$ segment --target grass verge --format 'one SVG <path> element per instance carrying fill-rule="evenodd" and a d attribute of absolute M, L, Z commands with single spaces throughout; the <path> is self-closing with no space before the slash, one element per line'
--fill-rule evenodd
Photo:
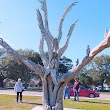
<path fill-rule="evenodd" d="M 4 95 L 0 94 L 0 110 L 31 110 L 33 108 L 38 105 L 42 105 L 42 97 L 36 96 L 23 96 L 23 103 L 16 103 L 16 96 L 14 95 Z M 64 107 L 67 108 L 81 109 L 86 110 L 110 110 L 110 100 L 104 100 L 88 99 L 83 99 L 81 98 L 79 102 L 74 102 L 72 97 L 69 102 L 66 98 L 66 100 L 64 100 Z"/>

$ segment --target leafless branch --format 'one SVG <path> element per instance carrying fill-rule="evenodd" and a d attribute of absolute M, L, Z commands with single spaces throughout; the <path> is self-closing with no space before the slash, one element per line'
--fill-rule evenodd
<path fill-rule="evenodd" d="M 76 5 L 77 2 L 73 3 L 64 11 L 63 17 L 62 15 L 59 25 L 58 34 L 57 38 L 58 36 L 58 41 L 60 42 L 62 35 L 62 28 L 63 22 L 67 14 L 71 9 L 74 5 Z"/>
<path fill-rule="evenodd" d="M 42 77 L 44 76 L 44 72 L 43 74 L 42 71 L 43 67 L 42 69 L 35 63 L 30 60 L 19 54 L 14 50 L 4 41 L 2 40 L 4 39 L 0 38 L 0 45 L 6 49 L 8 53 L 12 54 L 13 56 L 23 63 L 32 70 L 36 72 L 37 73 Z"/>

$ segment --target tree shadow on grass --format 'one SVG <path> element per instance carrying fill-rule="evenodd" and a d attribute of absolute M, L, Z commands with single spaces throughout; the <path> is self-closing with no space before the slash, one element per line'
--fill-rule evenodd
<path fill-rule="evenodd" d="M 38 103 L 28 102 L 23 101 L 22 103 L 27 104 L 39 105 L 42 105 L 42 103 Z"/>
<path fill-rule="evenodd" d="M 110 104 L 110 102 L 103 102 L 91 101 L 79 101 L 82 102 L 93 103 L 104 104 Z"/>

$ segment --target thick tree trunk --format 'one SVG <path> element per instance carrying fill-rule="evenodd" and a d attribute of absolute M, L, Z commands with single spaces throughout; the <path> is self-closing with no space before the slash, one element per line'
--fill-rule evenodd
<path fill-rule="evenodd" d="M 29 78 L 28 77 L 28 73 L 23 74 L 25 75 L 25 79 L 24 77 L 25 81 L 25 86 L 24 84 L 26 90 L 28 87 Z"/>
<path fill-rule="evenodd" d="M 25 89 L 27 89 L 28 85 L 28 79 L 26 77 L 25 82 Z"/>
<path fill-rule="evenodd" d="M 101 91 L 105 90 L 104 89 L 104 79 L 102 79 L 100 80 L 101 84 Z"/>
<path fill-rule="evenodd" d="M 4 87 L 3 82 L 4 79 L 3 79 L 1 75 L 0 80 L 0 87 L 4 88 L 2 87 Z"/>
<path fill-rule="evenodd" d="M 63 95 L 64 83 L 58 84 L 59 85 L 54 85 L 54 82 L 53 84 L 52 79 L 50 73 L 46 78 L 47 79 L 43 79 L 43 110 L 63 110 Z"/>

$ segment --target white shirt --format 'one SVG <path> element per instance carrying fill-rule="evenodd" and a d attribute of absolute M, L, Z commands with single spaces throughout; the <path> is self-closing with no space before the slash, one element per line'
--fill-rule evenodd
<path fill-rule="evenodd" d="M 18 82 L 16 83 L 14 88 L 15 92 L 22 92 L 23 88 L 22 83 L 20 82 Z"/>

